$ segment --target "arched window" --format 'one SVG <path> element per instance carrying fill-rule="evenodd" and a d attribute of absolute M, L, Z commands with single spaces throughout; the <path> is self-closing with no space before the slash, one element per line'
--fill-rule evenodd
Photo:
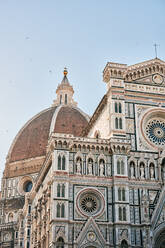
<path fill-rule="evenodd" d="M 65 186 L 66 185 L 62 184 L 62 197 L 65 197 Z"/>
<path fill-rule="evenodd" d="M 62 161 L 62 170 L 65 170 L 65 156 L 63 154 Z"/>
<path fill-rule="evenodd" d="M 122 201 L 125 201 L 126 200 L 125 193 L 125 189 L 123 187 L 122 192 Z"/>
<path fill-rule="evenodd" d="M 64 248 L 64 239 L 61 237 L 59 237 L 56 244 L 56 248 Z"/>
<path fill-rule="evenodd" d="M 124 163 L 122 159 L 121 162 L 121 174 L 124 175 Z"/>
<path fill-rule="evenodd" d="M 120 162 L 121 161 L 117 160 L 117 174 L 120 174 Z"/>
<path fill-rule="evenodd" d="M 122 221 L 122 208 L 120 206 L 118 210 L 119 210 L 119 220 Z"/>
<path fill-rule="evenodd" d="M 121 243 L 121 248 L 128 248 L 128 244 L 126 240 L 123 240 Z"/>
<path fill-rule="evenodd" d="M 118 113 L 118 105 L 116 101 L 115 104 L 115 113 Z"/>
<path fill-rule="evenodd" d="M 59 183 L 57 186 L 57 197 L 65 197 L 65 184 L 60 185 Z"/>
<path fill-rule="evenodd" d="M 59 203 L 57 205 L 57 215 L 55 215 L 59 218 L 60 217 L 60 213 L 61 207 Z"/>
<path fill-rule="evenodd" d="M 120 102 L 118 103 L 119 102 L 115 102 L 115 113 L 122 113 L 122 106 Z"/>
<path fill-rule="evenodd" d="M 122 113 L 122 107 L 120 102 L 119 105 L 119 113 Z"/>
<path fill-rule="evenodd" d="M 126 208 L 124 206 L 123 211 L 123 221 L 126 221 Z"/>
<path fill-rule="evenodd" d="M 61 156 L 59 154 L 58 159 L 58 170 L 61 170 Z"/>
<path fill-rule="evenodd" d="M 64 218 L 65 216 L 65 208 L 64 203 L 62 203 L 61 208 L 61 217 Z"/>
<path fill-rule="evenodd" d="M 120 187 L 118 190 L 118 200 L 121 201 L 125 201 L 126 200 L 125 193 L 125 189 L 123 188 L 121 189 Z"/>
<path fill-rule="evenodd" d="M 57 186 L 57 197 L 60 197 L 60 193 L 61 187 L 59 183 Z"/>
<path fill-rule="evenodd" d="M 121 201 L 121 189 L 119 187 L 118 192 L 118 200 Z"/>
<path fill-rule="evenodd" d="M 62 95 L 60 95 L 60 105 L 62 102 Z"/>
<path fill-rule="evenodd" d="M 126 207 L 119 207 L 118 211 L 119 209 L 119 220 L 122 221 L 126 221 L 127 217 L 126 219 Z"/>
<path fill-rule="evenodd" d="M 119 127 L 118 122 L 118 118 L 116 116 L 115 121 L 115 128 L 118 129 Z"/>
<path fill-rule="evenodd" d="M 122 118 L 119 118 L 119 129 L 122 129 Z"/>
<path fill-rule="evenodd" d="M 65 94 L 65 104 L 67 104 L 67 94 Z"/>

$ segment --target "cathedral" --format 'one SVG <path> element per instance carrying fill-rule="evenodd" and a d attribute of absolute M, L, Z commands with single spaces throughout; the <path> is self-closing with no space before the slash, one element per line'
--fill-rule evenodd
<path fill-rule="evenodd" d="M 165 248 L 165 242 L 165 145 L 165 62 L 156 58 L 133 65 L 108 62 L 103 71 L 103 80 L 107 87 L 105 94 L 91 117 L 78 108 L 77 104 L 74 100 L 74 90 L 68 79 L 68 71 L 64 69 L 63 78 L 56 90 L 56 98 L 50 107 L 37 114 L 22 127 L 11 144 L 6 160 L 5 168 L 1 182 L 0 209 L 0 248 L 119 248 Z"/>

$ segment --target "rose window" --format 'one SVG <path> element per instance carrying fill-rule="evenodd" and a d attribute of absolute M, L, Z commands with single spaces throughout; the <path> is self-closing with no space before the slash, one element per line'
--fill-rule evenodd
<path fill-rule="evenodd" d="M 150 121 L 147 124 L 145 130 L 146 128 L 146 134 L 150 141 L 155 144 L 158 145 L 165 145 L 165 122 L 162 120 L 156 119 L 154 119 Z"/>
<path fill-rule="evenodd" d="M 82 199 L 80 204 L 82 209 L 86 212 L 88 213 L 92 213 L 92 212 L 96 211 L 97 207 L 97 201 L 94 196 L 90 195 Z"/>
<path fill-rule="evenodd" d="M 93 189 L 90 189 L 80 192 L 77 198 L 77 205 L 79 210 L 83 215 L 88 216 L 94 216 L 100 214 L 104 207 L 104 200 L 101 193 Z"/>

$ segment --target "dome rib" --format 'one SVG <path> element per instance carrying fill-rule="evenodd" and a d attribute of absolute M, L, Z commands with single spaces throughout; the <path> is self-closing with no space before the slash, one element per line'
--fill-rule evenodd
<path fill-rule="evenodd" d="M 81 136 L 82 130 L 87 126 L 88 122 L 87 117 L 82 114 L 79 110 L 78 108 L 65 105 L 61 107 L 56 118 L 56 120 L 54 130 L 55 133 L 59 133 L 72 134 L 75 136 Z"/>
<path fill-rule="evenodd" d="M 88 125 L 89 117 L 76 107 L 68 105 L 57 105 L 59 106 L 52 107 L 41 112 L 28 121 L 18 133 L 13 142 L 9 150 L 7 158 L 7 162 L 10 163 L 27 159 L 34 158 L 46 155 L 46 147 L 48 143 L 48 139 L 52 132 L 61 133 L 72 134 L 75 136 L 80 136 L 83 129 Z"/>

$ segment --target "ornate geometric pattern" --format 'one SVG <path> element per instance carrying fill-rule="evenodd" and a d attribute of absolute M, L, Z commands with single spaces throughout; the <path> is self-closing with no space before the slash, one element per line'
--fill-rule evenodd
<path fill-rule="evenodd" d="M 81 198 L 81 202 L 80 205 L 83 210 L 88 213 L 92 213 L 92 212 L 96 211 L 97 207 L 97 201 L 95 196 L 91 195 L 86 195 L 82 200 Z"/>
<path fill-rule="evenodd" d="M 77 201 L 77 206 L 80 212 L 85 216 L 97 216 L 101 213 L 104 208 L 105 204 L 102 194 L 98 191 L 90 188 L 90 189 L 80 192 L 80 193 L 77 198 L 76 203 Z"/>
<path fill-rule="evenodd" d="M 90 193 L 86 192 L 88 193 L 82 194 L 81 198 L 80 196 L 80 201 L 79 205 L 82 212 L 84 212 L 84 214 L 89 215 L 94 215 L 100 210 L 101 206 L 101 200 L 99 196 L 94 192 L 88 192 Z"/>
<path fill-rule="evenodd" d="M 162 120 L 156 119 L 155 119 L 151 120 L 151 121 L 147 123 L 146 130 L 146 134 L 151 142 L 157 145 L 164 145 L 165 143 L 165 122 Z"/>

